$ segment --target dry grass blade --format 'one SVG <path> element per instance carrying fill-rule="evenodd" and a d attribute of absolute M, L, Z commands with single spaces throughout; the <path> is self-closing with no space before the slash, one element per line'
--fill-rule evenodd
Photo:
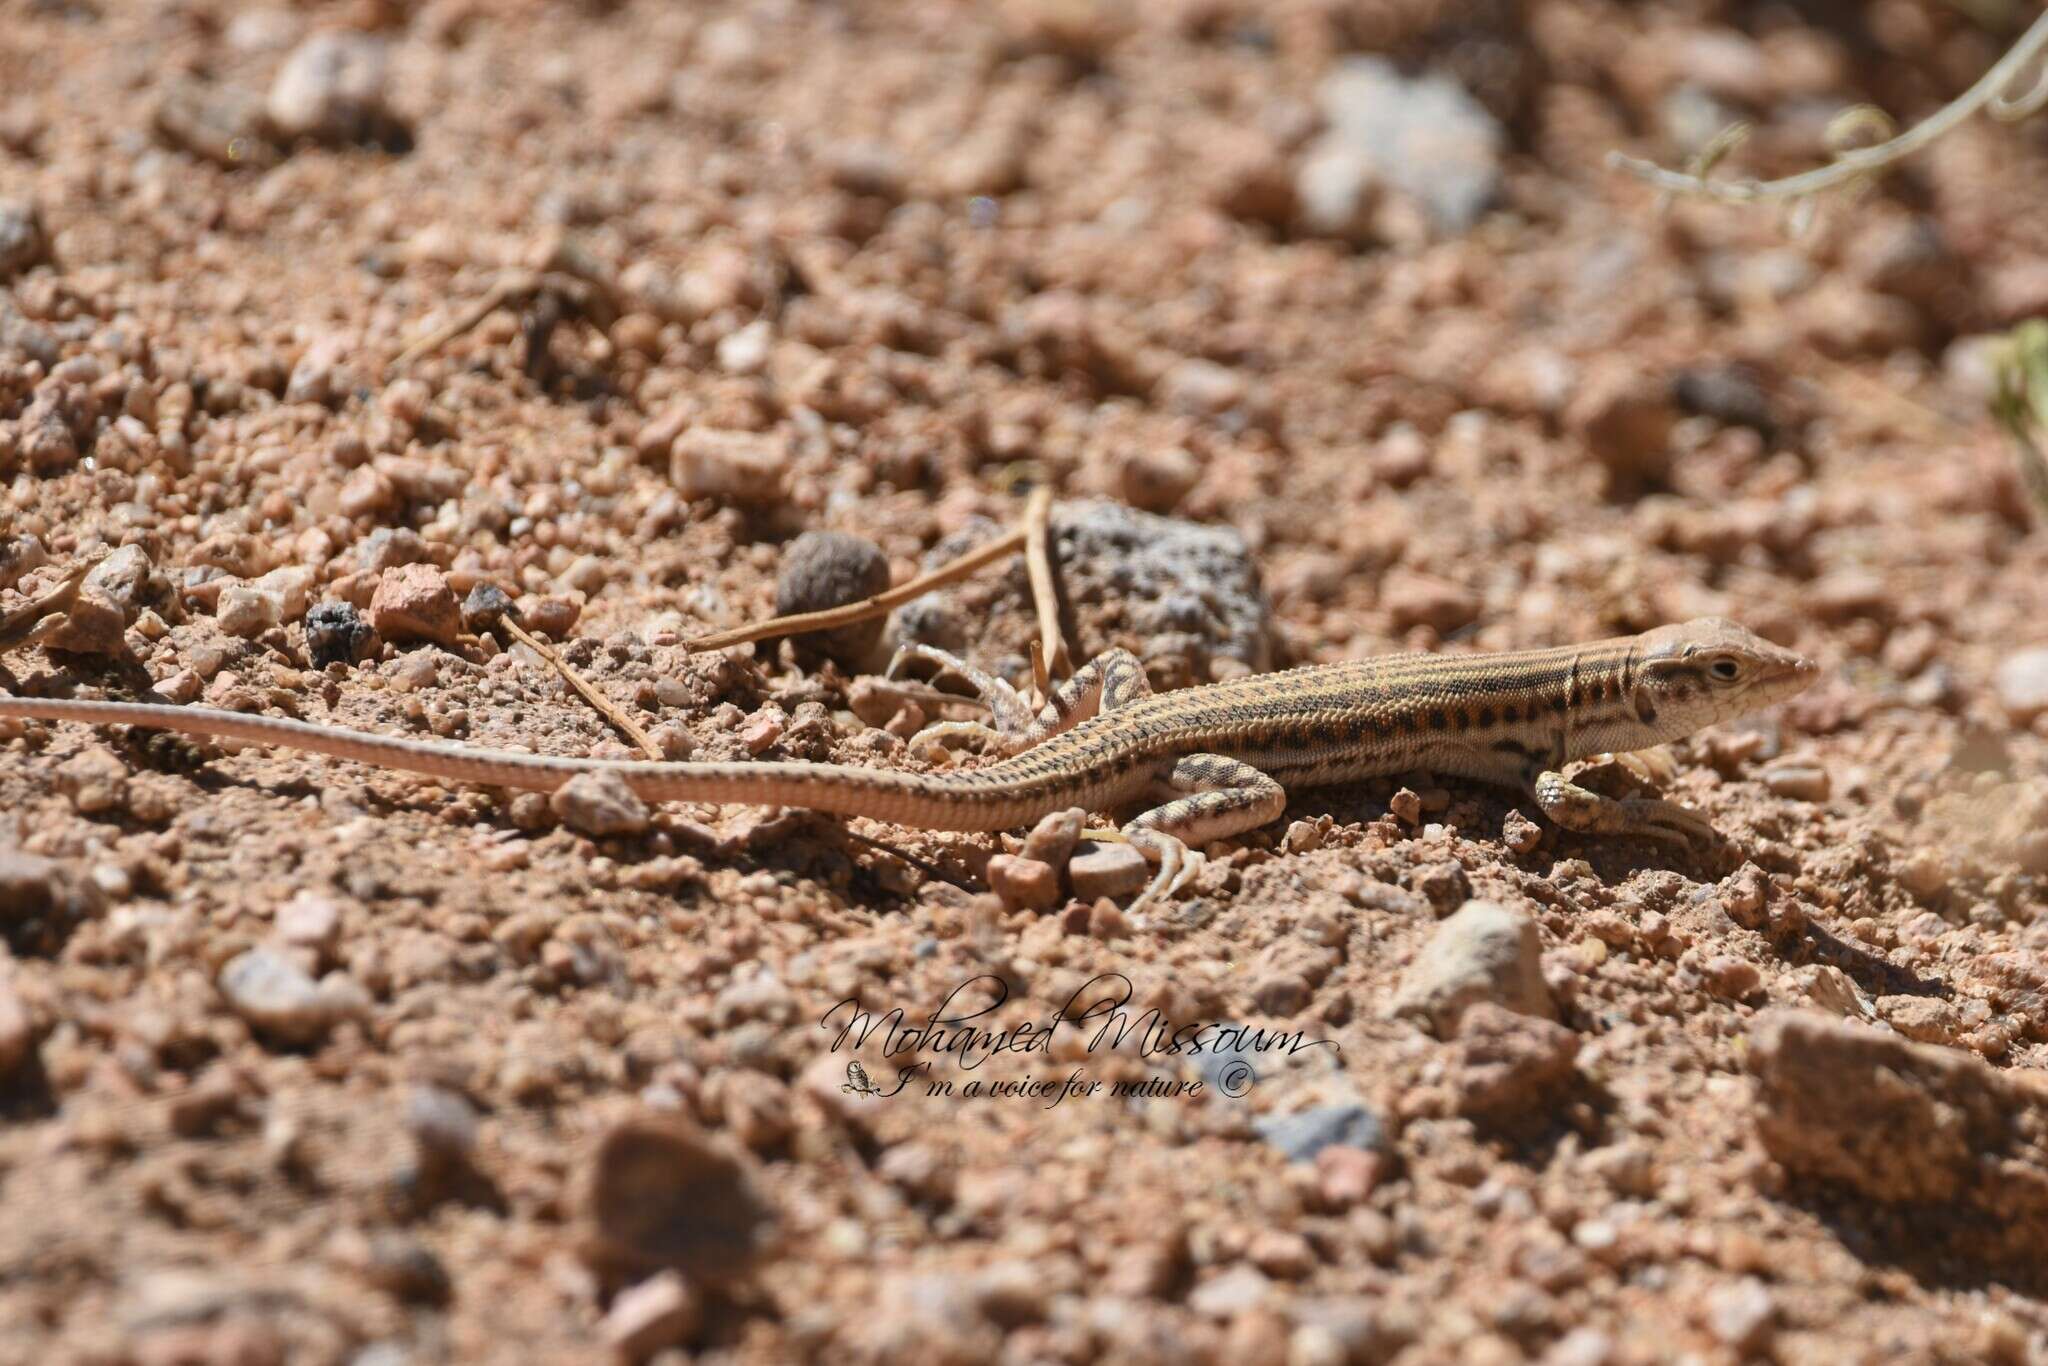
<path fill-rule="evenodd" d="M 1769 182 L 1750 179 L 1710 180 L 1706 175 L 1674 171 L 1651 162 L 1610 151 L 1607 165 L 1645 181 L 1670 194 L 1697 196 L 1735 203 L 1801 199 L 1877 174 L 1924 147 L 1978 112 L 1987 111 L 1995 118 L 2010 121 L 2028 116 L 2048 104 L 2048 72 L 2039 73 L 2020 95 L 2011 93 L 2017 80 L 2048 47 L 2048 13 L 2042 14 L 2000 61 L 1966 92 L 1921 123 L 1877 145 L 1841 153 L 1830 165 Z"/>
<path fill-rule="evenodd" d="M 553 648 L 508 618 L 499 622 L 503 629 L 515 640 L 531 649 L 560 674 L 568 684 L 622 734 L 636 744 L 649 759 L 659 760 L 664 757 L 649 735 L 628 715 L 580 676 Z"/>
<path fill-rule="evenodd" d="M 1023 520 L 1027 572 L 1039 624 L 1041 651 L 1034 655 L 1035 671 L 1047 675 L 1037 679 L 1041 692 L 1049 692 L 1049 681 L 1066 678 L 1072 671 L 1072 661 L 1059 624 L 1058 598 L 1050 547 L 1050 517 L 1054 493 L 1049 485 L 1040 485 L 1028 497 Z"/>
<path fill-rule="evenodd" d="M 962 555 L 935 570 L 866 599 L 837 608 L 779 617 L 696 638 L 683 644 L 687 652 L 698 653 L 765 639 L 833 629 L 878 617 L 930 591 L 965 578 L 982 567 L 1025 546 L 1025 530 L 1020 526 Z"/>
<path fill-rule="evenodd" d="M 539 282 L 531 278 L 517 278 L 496 284 L 470 308 L 447 323 L 415 341 L 390 362 L 386 374 L 397 375 L 419 358 L 437 351 L 451 341 L 478 326 L 497 309 L 520 301 L 539 290 Z"/>

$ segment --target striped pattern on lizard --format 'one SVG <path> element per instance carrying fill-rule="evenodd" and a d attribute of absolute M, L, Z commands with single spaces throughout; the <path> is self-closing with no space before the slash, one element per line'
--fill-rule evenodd
<path fill-rule="evenodd" d="M 1158 867 L 1133 909 L 1184 886 L 1201 866 L 1196 847 L 1276 820 L 1290 791 L 1412 771 L 1518 787 L 1556 824 L 1572 831 L 1678 840 L 1712 834 L 1702 817 L 1662 799 L 1603 797 L 1564 779 L 1565 764 L 1601 753 L 1646 748 L 1781 702 L 1810 684 L 1816 665 L 1725 620 L 1701 619 L 1591 644 L 1492 654 L 1405 654 L 1252 676 L 1160 694 L 1151 693 L 1141 662 L 1126 651 L 1110 651 L 1080 669 L 1035 714 L 1008 684 L 940 652 L 917 646 L 897 659 L 935 662 L 972 682 L 990 705 L 993 723 L 942 723 L 925 734 L 981 733 L 1007 755 L 984 766 L 926 773 L 823 764 L 756 762 L 661 762 L 539 756 L 395 737 L 274 717 L 168 705 L 0 697 L 0 717 L 136 726 L 281 746 L 454 781 L 548 791 L 580 773 L 613 772 L 642 799 L 792 806 L 934 830 L 1011 830 L 1070 806 L 1101 812 L 1152 801 L 1119 832 Z"/>

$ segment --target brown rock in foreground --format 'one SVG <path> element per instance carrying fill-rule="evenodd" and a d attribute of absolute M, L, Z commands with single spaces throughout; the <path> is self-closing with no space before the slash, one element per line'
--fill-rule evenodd
<path fill-rule="evenodd" d="M 1978 1261 L 2040 1269 L 2048 1255 L 2048 1085 L 1997 1071 L 1970 1055 L 1944 1047 L 1917 1044 L 1862 1026 L 1803 1011 L 1773 1010 L 1760 1016 L 1750 1041 L 1749 1063 L 1757 1082 L 1757 1133 L 1765 1149 L 1794 1179 L 1842 1185 L 1864 1199 L 1934 1215 L 1912 1237 L 1941 1235 L 1953 1253 Z"/>
<path fill-rule="evenodd" d="M 613 1127 L 600 1142 L 589 1174 L 585 1206 L 591 1226 L 585 1257 L 599 1269 L 640 1277 L 670 1267 L 699 1282 L 720 1282 L 744 1275 L 766 1251 L 777 1223 L 775 1213 L 742 1160 L 686 1121 L 673 1116 L 649 1115 L 629 1119 Z"/>

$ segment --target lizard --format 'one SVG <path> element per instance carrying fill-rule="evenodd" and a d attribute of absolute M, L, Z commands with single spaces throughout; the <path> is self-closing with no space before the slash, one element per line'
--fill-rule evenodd
<path fill-rule="evenodd" d="M 994 722 L 942 722 L 922 734 L 939 740 L 967 731 L 988 740 L 1003 757 L 982 766 L 929 772 L 811 763 L 650 761 L 544 756 L 397 737 L 271 716 L 172 705 L 0 696 L 0 718 L 127 725 L 286 747 L 459 782 L 546 792 L 581 774 L 614 774 L 642 800 L 782 805 L 946 831 L 1009 831 L 1071 806 L 1097 812 L 1155 802 L 1112 834 L 1136 846 L 1157 869 L 1131 910 L 1181 890 L 1203 865 L 1199 846 L 1247 832 L 1280 817 L 1290 791 L 1416 771 L 1522 789 L 1555 825 L 1577 833 L 1645 836 L 1682 844 L 1714 835 L 1704 817 L 1661 798 L 1609 798 L 1566 780 L 1565 765 L 1603 753 L 1644 749 L 1776 704 L 1800 692 L 1817 677 L 1817 664 L 1724 619 L 1704 618 L 1594 643 L 1492 654 L 1407 653 L 1270 672 L 1155 694 L 1136 655 L 1111 649 L 1073 673 L 1036 710 L 1005 681 L 930 646 L 906 646 L 889 670 L 920 660 L 956 673 L 978 690 Z"/>

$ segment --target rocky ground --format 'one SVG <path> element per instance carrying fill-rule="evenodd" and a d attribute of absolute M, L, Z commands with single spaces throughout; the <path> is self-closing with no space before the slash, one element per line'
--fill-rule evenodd
<path fill-rule="evenodd" d="M 562 755 L 637 752 L 534 650 L 493 625 L 506 600 L 665 755 L 931 765 L 906 737 L 971 710 L 873 677 L 893 642 L 942 643 L 1022 683 L 1036 621 L 1015 559 L 897 613 L 887 634 L 685 655 L 698 635 L 827 595 L 901 581 L 1016 519 L 1028 487 L 1053 486 L 1067 632 L 1080 652 L 1133 647 L 1161 687 L 1392 650 L 1554 645 L 1716 612 L 1823 661 L 1825 679 L 1789 706 L 1636 765 L 1726 837 L 1696 853 L 1550 832 L 1515 795 L 1410 777 L 1294 797 L 1280 825 L 1219 847 L 1185 897 L 1141 917 L 1117 909 L 1130 870 L 1056 820 L 1026 842 L 765 813 L 447 788 L 340 761 L 0 722 L 0 1360 L 156 1363 L 713 1360 L 1406 1362 L 2029 1361 L 2048 1344 L 2048 540 L 1989 407 L 1994 335 L 2048 309 L 2048 125 L 1972 121 L 1793 236 L 1771 211 L 1671 204 L 1603 167 L 1612 148 L 1681 164 L 1737 118 L 1757 127 L 1727 169 L 1769 176 L 1823 161 L 1830 118 L 1860 100 L 1916 120 L 1987 69 L 2032 11 L 1921 0 L 1827 7 L 1595 0 L 1022 0 L 1015 4 L 306 3 L 0 0 L 0 613 L 13 614 L 83 556 L 111 550 L 76 603 L 0 659 L 8 692 L 172 699 Z M 1009 1032 L 887 1049 L 890 1009 Z"/>

